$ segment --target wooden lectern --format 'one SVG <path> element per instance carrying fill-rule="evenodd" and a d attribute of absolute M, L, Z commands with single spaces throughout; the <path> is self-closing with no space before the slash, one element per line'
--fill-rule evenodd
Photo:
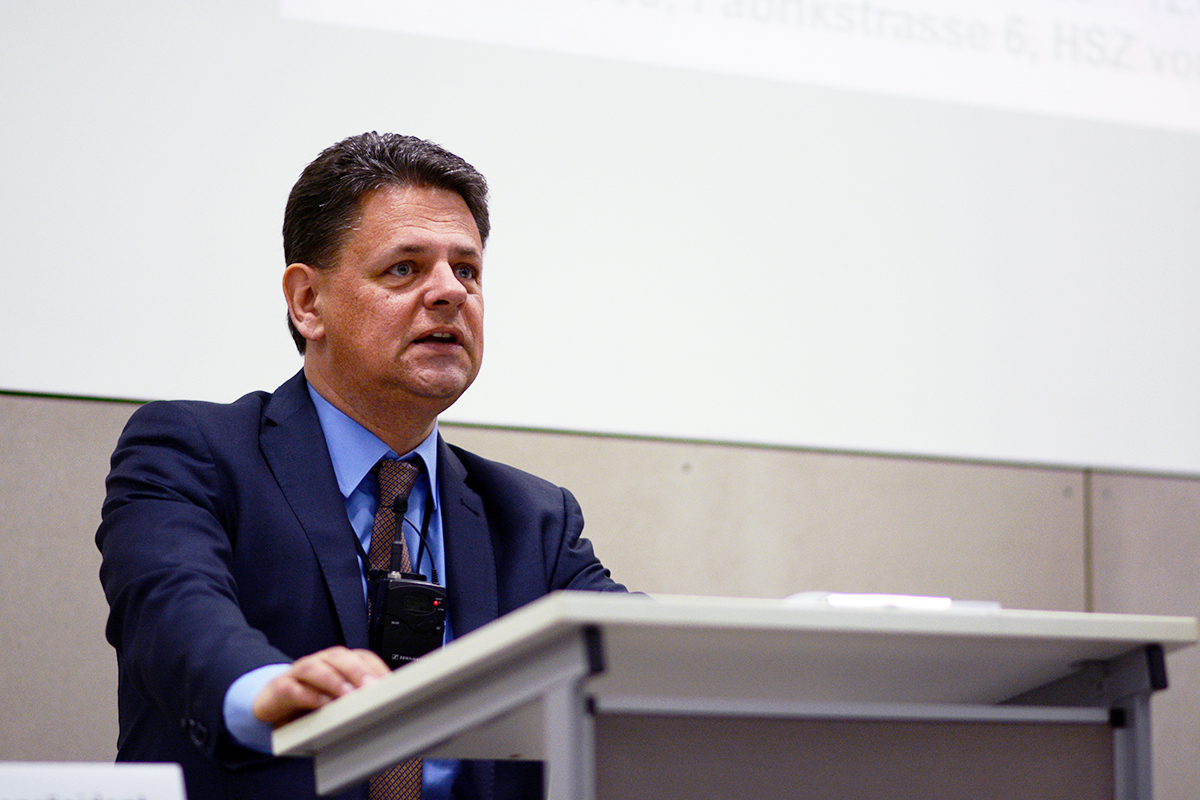
<path fill-rule="evenodd" d="M 802 607 L 779 600 L 632 596 L 569 592 L 552 594 L 464 637 L 375 683 L 275 732 L 274 749 L 280 755 L 312 755 L 320 793 L 332 792 L 413 754 L 435 758 L 536 759 L 547 763 L 548 796 L 554 800 L 733 797 L 776 798 L 1135 798 L 1150 799 L 1150 695 L 1166 687 L 1165 652 L 1196 642 L 1197 624 L 1194 618 L 1007 610 L 941 611 Z"/>

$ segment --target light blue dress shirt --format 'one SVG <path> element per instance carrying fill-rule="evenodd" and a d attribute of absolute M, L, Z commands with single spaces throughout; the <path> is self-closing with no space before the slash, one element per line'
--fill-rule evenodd
<path fill-rule="evenodd" d="M 414 571 L 432 580 L 431 564 L 436 570 L 437 582 L 445 586 L 445 567 L 441 513 L 437 480 L 437 424 L 426 439 L 412 451 L 402 456 L 392 451 L 383 441 L 335 407 L 309 385 L 309 389 L 328 446 L 334 471 L 350 522 L 365 552 L 369 551 L 371 534 L 378 495 L 377 485 L 371 472 L 377 462 L 384 457 L 422 461 L 425 467 L 410 493 L 403 529 Z M 254 717 L 252 709 L 254 699 L 270 680 L 287 670 L 291 664 L 277 664 L 261 667 L 238 678 L 227 690 L 223 709 L 227 727 L 236 739 L 244 745 L 266 753 L 270 752 L 271 727 Z M 424 767 L 424 798 L 447 798 L 457 770 L 457 762 L 426 759 Z M 432 507 L 423 549 L 418 534 L 424 518 L 426 505 L 431 503 Z M 446 640 L 453 638 L 448 617 L 446 623 Z M 364 564 L 362 588 L 366 597 L 367 583 Z"/>

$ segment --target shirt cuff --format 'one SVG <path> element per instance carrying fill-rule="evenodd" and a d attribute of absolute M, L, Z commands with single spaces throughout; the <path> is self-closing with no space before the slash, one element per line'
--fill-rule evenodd
<path fill-rule="evenodd" d="M 271 754 L 272 750 L 271 743 L 272 726 L 256 718 L 252 712 L 254 702 L 260 692 L 272 679 L 288 670 L 292 665 L 283 663 L 263 666 L 244 674 L 232 683 L 226 693 L 223 705 L 223 713 L 226 726 L 236 741 L 242 745 L 263 753 Z"/>

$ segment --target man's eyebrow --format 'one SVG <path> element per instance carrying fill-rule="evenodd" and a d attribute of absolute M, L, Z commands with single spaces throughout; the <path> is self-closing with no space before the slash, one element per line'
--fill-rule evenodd
<path fill-rule="evenodd" d="M 392 253 L 397 256 L 406 255 L 420 255 L 425 253 L 432 249 L 430 246 L 418 243 L 400 244 L 393 249 Z M 451 248 L 451 256 L 455 258 L 482 258 L 482 252 L 473 246 L 460 246 Z"/>
<path fill-rule="evenodd" d="M 482 258 L 482 252 L 473 246 L 468 246 L 466 247 L 456 247 L 452 248 L 451 252 L 453 256 L 461 258 Z"/>

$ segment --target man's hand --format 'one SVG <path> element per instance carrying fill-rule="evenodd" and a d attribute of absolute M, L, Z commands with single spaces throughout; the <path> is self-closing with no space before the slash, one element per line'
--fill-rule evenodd
<path fill-rule="evenodd" d="M 352 650 L 342 646 L 336 646 L 304 657 L 294 662 L 289 670 L 270 681 L 256 697 L 252 709 L 256 718 L 275 727 L 285 724 L 346 694 L 386 675 L 391 671 L 382 659 L 372 651 L 360 649 Z"/>

